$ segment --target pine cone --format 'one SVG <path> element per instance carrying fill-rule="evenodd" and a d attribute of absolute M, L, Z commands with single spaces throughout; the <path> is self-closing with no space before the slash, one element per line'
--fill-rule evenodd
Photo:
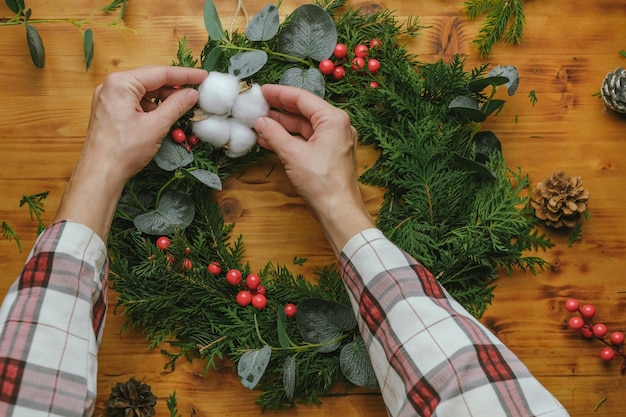
<path fill-rule="evenodd" d="M 118 383 L 113 387 L 109 398 L 106 403 L 107 411 L 107 416 L 114 417 L 150 417 L 155 415 L 154 405 L 156 404 L 157 398 L 151 391 L 151 386 L 139 382 L 132 377 L 127 383 Z"/>
<path fill-rule="evenodd" d="M 603 81 L 601 88 L 601 94 L 604 101 L 607 106 L 614 111 L 621 113 L 626 113 L 626 72 L 623 68 L 619 67 L 613 72 L 608 74 Z"/>
<path fill-rule="evenodd" d="M 556 228 L 566 227 L 571 228 L 575 227 L 581 216 L 587 209 L 587 201 L 589 197 L 589 192 L 584 189 L 581 177 L 570 177 L 562 172 L 554 174 L 543 182 L 539 182 L 536 187 L 532 192 L 530 203 L 535 212 L 535 216 L 549 226 Z"/>

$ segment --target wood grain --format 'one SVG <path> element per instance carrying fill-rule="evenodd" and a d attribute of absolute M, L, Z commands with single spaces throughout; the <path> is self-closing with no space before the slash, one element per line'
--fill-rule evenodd
<path fill-rule="evenodd" d="M 514 97 L 502 96 L 507 102 L 503 111 L 488 121 L 485 127 L 494 130 L 503 142 L 505 157 L 512 167 L 521 167 L 534 184 L 558 170 L 582 177 L 590 194 L 591 219 L 583 226 L 583 239 L 569 248 L 567 236 L 547 231 L 557 246 L 541 255 L 551 263 L 551 268 L 537 275 L 518 272 L 497 280 L 496 298 L 481 320 L 513 350 L 568 409 L 572 416 L 622 416 L 626 377 L 619 374 L 619 363 L 605 364 L 598 359 L 599 343 L 585 341 L 565 328 L 569 315 L 562 307 L 564 299 L 573 296 L 597 306 L 598 318 L 614 330 L 626 331 L 626 225 L 624 221 L 625 139 L 626 117 L 608 111 L 596 95 L 605 74 L 626 63 L 617 53 L 626 47 L 626 0 L 550 0 L 525 2 L 526 23 L 522 45 L 496 45 L 489 57 L 478 59 L 473 42 L 482 21 L 468 21 L 458 0 L 388 0 L 380 2 L 353 0 L 352 7 L 387 7 L 395 11 L 399 21 L 417 15 L 424 28 L 418 37 L 403 40 L 423 63 L 449 59 L 457 53 L 466 58 L 467 68 L 485 63 L 517 66 L 521 77 L 520 89 Z M 47 50 L 46 69 L 38 70 L 31 64 L 22 27 L 0 27 L 0 219 L 9 222 L 20 234 L 25 249 L 19 254 L 13 241 L 0 240 L 0 288 L 2 295 L 19 272 L 35 238 L 34 225 L 18 202 L 22 195 L 50 190 L 44 221 L 51 222 L 79 152 L 88 121 L 92 91 L 108 73 L 147 64 L 171 64 L 179 41 L 184 35 L 197 55 L 207 39 L 202 19 L 202 1 L 157 1 L 128 3 L 124 32 L 106 26 L 114 17 L 94 13 L 95 55 L 92 68 L 85 73 L 81 34 L 73 25 L 61 23 L 37 25 Z M 243 233 L 247 259 L 255 269 L 270 261 L 289 264 L 294 256 L 309 258 L 301 272 L 310 276 L 312 266 L 330 263 L 334 258 L 321 230 L 299 198 L 292 191 L 277 160 L 270 158 L 227 181 L 218 199 L 228 221 L 236 222 L 235 233 Z M 174 372 L 164 373 L 165 359 L 158 350 L 148 351 L 140 331 L 122 331 L 124 318 L 110 310 L 100 356 L 98 416 L 103 414 L 103 404 L 112 386 L 133 376 L 151 385 L 159 398 L 158 415 L 168 415 L 164 401 L 175 389 L 182 416 L 233 416 L 262 414 L 254 402 L 256 394 L 241 387 L 228 360 L 215 371 L 204 374 L 202 362 L 181 363 Z M 291 410 L 266 412 L 268 416 L 385 416 L 384 406 L 377 393 L 339 388 L 334 395 L 323 399 L 323 406 L 300 405 Z M 31 3 L 34 18 L 84 18 L 96 10 L 96 2 L 88 0 Z M 215 0 L 225 28 L 245 26 L 243 14 L 233 19 L 237 6 L 236 0 Z M 363 186 L 364 197 L 371 212 L 376 215 L 382 191 Z M 377 156 L 373 150 L 359 149 L 359 169 L 363 170 Z M 284 0 L 280 10 L 283 16 L 308 0 Z M 265 0 L 244 0 L 250 16 L 266 4 Z M 534 90 L 538 100 L 533 107 L 527 95 Z M 9 10 L 0 5 L 0 17 L 9 17 Z M 115 294 L 110 294 L 111 307 L 115 304 Z M 606 398 L 596 412 L 593 407 Z"/>

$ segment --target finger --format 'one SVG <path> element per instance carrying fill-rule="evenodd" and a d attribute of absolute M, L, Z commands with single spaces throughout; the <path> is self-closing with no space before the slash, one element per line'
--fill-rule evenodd
<path fill-rule="evenodd" d="M 255 122 L 254 127 L 259 136 L 259 142 L 262 146 L 275 152 L 281 157 L 292 149 L 303 140 L 293 136 L 281 125 L 281 124 L 269 117 L 260 117 Z"/>
<path fill-rule="evenodd" d="M 154 110 L 158 107 L 156 103 L 150 99 L 144 98 L 139 102 L 141 107 L 144 112 L 149 112 Z"/>
<path fill-rule="evenodd" d="M 313 135 L 314 131 L 309 120 L 300 115 L 271 110 L 268 116 L 283 126 L 288 132 L 300 134 L 307 139 Z"/>
<path fill-rule="evenodd" d="M 159 90 L 162 86 L 189 85 L 195 85 L 201 83 L 207 75 L 207 71 L 201 69 L 172 66 L 144 66 L 128 72 L 144 87 L 146 92 Z"/>
<path fill-rule="evenodd" d="M 306 90 L 294 87 L 285 86 L 270 84 L 262 85 L 262 91 L 269 105 L 272 107 L 283 109 L 289 112 L 301 114 L 309 120 L 318 112 L 332 108 L 330 104 L 320 97 Z"/>
<path fill-rule="evenodd" d="M 151 115 L 162 124 L 169 128 L 177 120 L 181 117 L 197 103 L 198 99 L 198 93 L 195 89 L 189 88 L 184 88 L 173 93 L 166 99 L 161 102 L 156 108 L 151 111 Z"/>

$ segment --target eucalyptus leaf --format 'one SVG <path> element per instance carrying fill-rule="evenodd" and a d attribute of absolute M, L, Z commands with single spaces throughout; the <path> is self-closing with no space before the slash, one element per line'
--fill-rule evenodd
<path fill-rule="evenodd" d="M 492 99 L 484 104 L 481 109 L 481 110 L 485 115 L 487 117 L 496 111 L 500 111 L 503 107 L 506 101 L 497 99 Z"/>
<path fill-rule="evenodd" d="M 509 96 L 513 96 L 516 92 L 519 86 L 519 75 L 517 70 L 515 66 L 497 66 L 491 70 L 488 75 L 489 77 L 500 76 L 505 77 L 509 80 L 504 84 L 507 88 Z"/>
<path fill-rule="evenodd" d="M 369 355 L 365 347 L 362 337 L 360 337 L 354 341 L 347 344 L 341 349 L 339 358 L 341 371 L 348 381 L 360 387 L 375 388 L 379 386 Z"/>
<path fill-rule="evenodd" d="M 318 96 L 323 98 L 325 94 L 325 82 L 323 74 L 316 68 L 303 69 L 294 67 L 295 68 L 290 68 L 284 72 L 279 81 L 279 84 L 296 87 L 307 90 Z"/>
<path fill-rule="evenodd" d="M 157 165 L 162 169 L 166 171 L 171 171 L 189 165 L 193 160 L 193 153 L 188 151 L 181 146 L 168 139 L 164 139 L 161 144 L 160 148 L 154 158 Z"/>
<path fill-rule="evenodd" d="M 473 80 L 468 83 L 468 90 L 471 92 L 479 92 L 486 88 L 486 87 L 490 85 L 496 87 L 500 85 L 506 84 L 509 80 L 509 78 L 502 76 L 489 76 L 491 77 L 482 78 Z"/>
<path fill-rule="evenodd" d="M 260 350 L 249 351 L 243 354 L 238 363 L 237 369 L 240 380 L 244 386 L 250 389 L 253 389 L 262 377 L 269 363 L 271 355 L 271 350 L 270 346 L 266 345 Z"/>
<path fill-rule="evenodd" d="M 317 351 L 326 353 L 335 351 L 339 346 L 338 338 L 348 331 L 350 331 L 356 327 L 357 323 L 352 310 L 348 307 L 338 303 L 331 301 L 319 299 L 306 299 L 297 306 L 296 324 L 301 335 L 304 340 L 309 343 L 323 345 L 317 348 Z"/>
<path fill-rule="evenodd" d="M 480 179 L 493 180 L 497 178 L 496 173 L 490 168 L 484 164 L 474 160 L 464 157 L 459 154 L 455 152 L 454 157 L 454 161 L 457 166 L 469 172 L 475 173 Z"/>
<path fill-rule="evenodd" d="M 475 158 L 477 162 L 483 163 L 488 162 L 493 152 L 501 152 L 502 148 L 501 143 L 497 136 L 491 131 L 482 131 L 477 133 L 476 133 L 473 139 L 473 142 L 475 146 L 476 158 Z"/>
<path fill-rule="evenodd" d="M 220 18 L 215 5 L 212 0 L 205 0 L 204 8 L 203 12 L 204 16 L 204 21 L 205 27 L 209 36 L 211 40 L 216 41 L 221 41 L 224 37 L 224 32 Z"/>
<path fill-rule="evenodd" d="M 184 175 L 192 178 L 197 180 L 210 188 L 217 190 L 222 190 L 222 182 L 219 176 L 213 172 L 207 170 L 201 169 L 195 169 L 193 170 L 182 170 Z"/>
<path fill-rule="evenodd" d="M 149 207 L 154 204 L 155 196 L 154 194 L 146 191 L 139 191 L 133 195 L 126 189 L 122 194 L 118 203 L 118 210 L 132 217 L 133 218 L 146 211 L 143 207 Z"/>
<path fill-rule="evenodd" d="M 168 191 L 162 195 L 156 209 L 146 213 L 138 215 L 134 219 L 134 225 L 141 231 L 146 234 L 155 235 L 166 235 L 174 233 L 177 230 L 184 229 L 190 225 L 195 215 L 195 210 L 194 203 L 190 196 L 180 191 Z"/>
<path fill-rule="evenodd" d="M 243 79 L 251 76 L 260 70 L 268 62 L 268 56 L 266 52 L 261 50 L 255 50 L 253 51 L 248 51 L 236 54 L 230 58 L 230 64 L 228 70 L 229 73 L 239 79 Z"/>
<path fill-rule="evenodd" d="M 218 47 L 214 47 L 205 57 L 203 61 L 203 69 L 209 72 L 215 70 L 218 64 L 219 60 L 223 54 L 222 49 Z"/>
<path fill-rule="evenodd" d="M 306 59 L 310 58 L 316 61 L 321 61 L 331 56 L 337 43 L 337 31 L 335 23 L 333 19 L 322 7 L 312 4 L 306 4 L 297 8 L 293 13 L 289 22 L 284 25 L 279 35 L 279 52 L 302 59 Z"/>
<path fill-rule="evenodd" d="M 84 55 L 85 59 L 86 71 L 88 71 L 92 63 L 94 55 L 94 50 L 93 33 L 92 29 L 87 29 L 84 33 Z"/>
<path fill-rule="evenodd" d="M 283 384 L 286 396 L 289 401 L 292 401 L 294 396 L 296 379 L 296 362 L 294 356 L 288 356 L 285 360 L 283 371 Z"/>
<path fill-rule="evenodd" d="M 283 309 L 278 309 L 277 316 L 277 332 L 280 346 L 283 348 L 288 348 L 292 345 L 286 329 L 286 325 L 287 317 Z"/>
<path fill-rule="evenodd" d="M 5 2 L 9 8 L 12 12 L 17 14 L 22 12 L 25 8 L 24 0 L 5 0 Z"/>
<path fill-rule="evenodd" d="M 272 39 L 278 32 L 280 24 L 278 8 L 272 4 L 268 4 L 251 19 L 246 28 L 246 38 L 251 41 L 266 41 Z"/>
<path fill-rule="evenodd" d="M 486 115 L 480 110 L 478 106 L 478 102 L 475 98 L 468 96 L 458 96 L 453 99 L 449 105 L 449 108 L 455 110 L 460 114 L 475 122 L 482 122 L 486 119 Z"/>
<path fill-rule="evenodd" d="M 41 38 L 36 28 L 29 24 L 25 24 L 26 28 L 26 32 L 27 42 L 33 64 L 38 68 L 43 68 L 45 64 L 45 51 L 43 43 Z"/>

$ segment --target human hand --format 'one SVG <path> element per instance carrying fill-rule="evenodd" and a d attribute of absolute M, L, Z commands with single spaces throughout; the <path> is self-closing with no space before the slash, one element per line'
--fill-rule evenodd
<path fill-rule="evenodd" d="M 57 215 L 57 220 L 73 220 L 87 225 L 105 240 L 122 190 L 128 179 L 148 164 L 158 151 L 162 140 L 167 134 L 173 123 L 187 112 L 199 99 L 196 89 L 187 88 L 177 89 L 173 86 L 198 85 L 208 74 L 204 70 L 170 66 L 146 66 L 129 71 L 110 74 L 94 91 L 90 121 L 84 145 L 75 170 L 69 182 Z"/>
<path fill-rule="evenodd" d="M 357 132 L 351 125 L 348 114 L 333 106 L 321 98 L 307 91 L 292 87 L 273 85 L 263 85 L 262 91 L 271 108 L 280 110 L 271 110 L 269 116 L 257 119 L 254 126 L 259 136 L 258 141 L 260 145 L 276 152 L 284 165 L 287 176 L 295 189 L 311 208 L 324 229 L 334 251 L 337 255 L 349 239 L 357 233 L 367 228 L 373 227 L 373 223 L 364 205 L 358 184 L 356 169 L 356 154 Z"/>

